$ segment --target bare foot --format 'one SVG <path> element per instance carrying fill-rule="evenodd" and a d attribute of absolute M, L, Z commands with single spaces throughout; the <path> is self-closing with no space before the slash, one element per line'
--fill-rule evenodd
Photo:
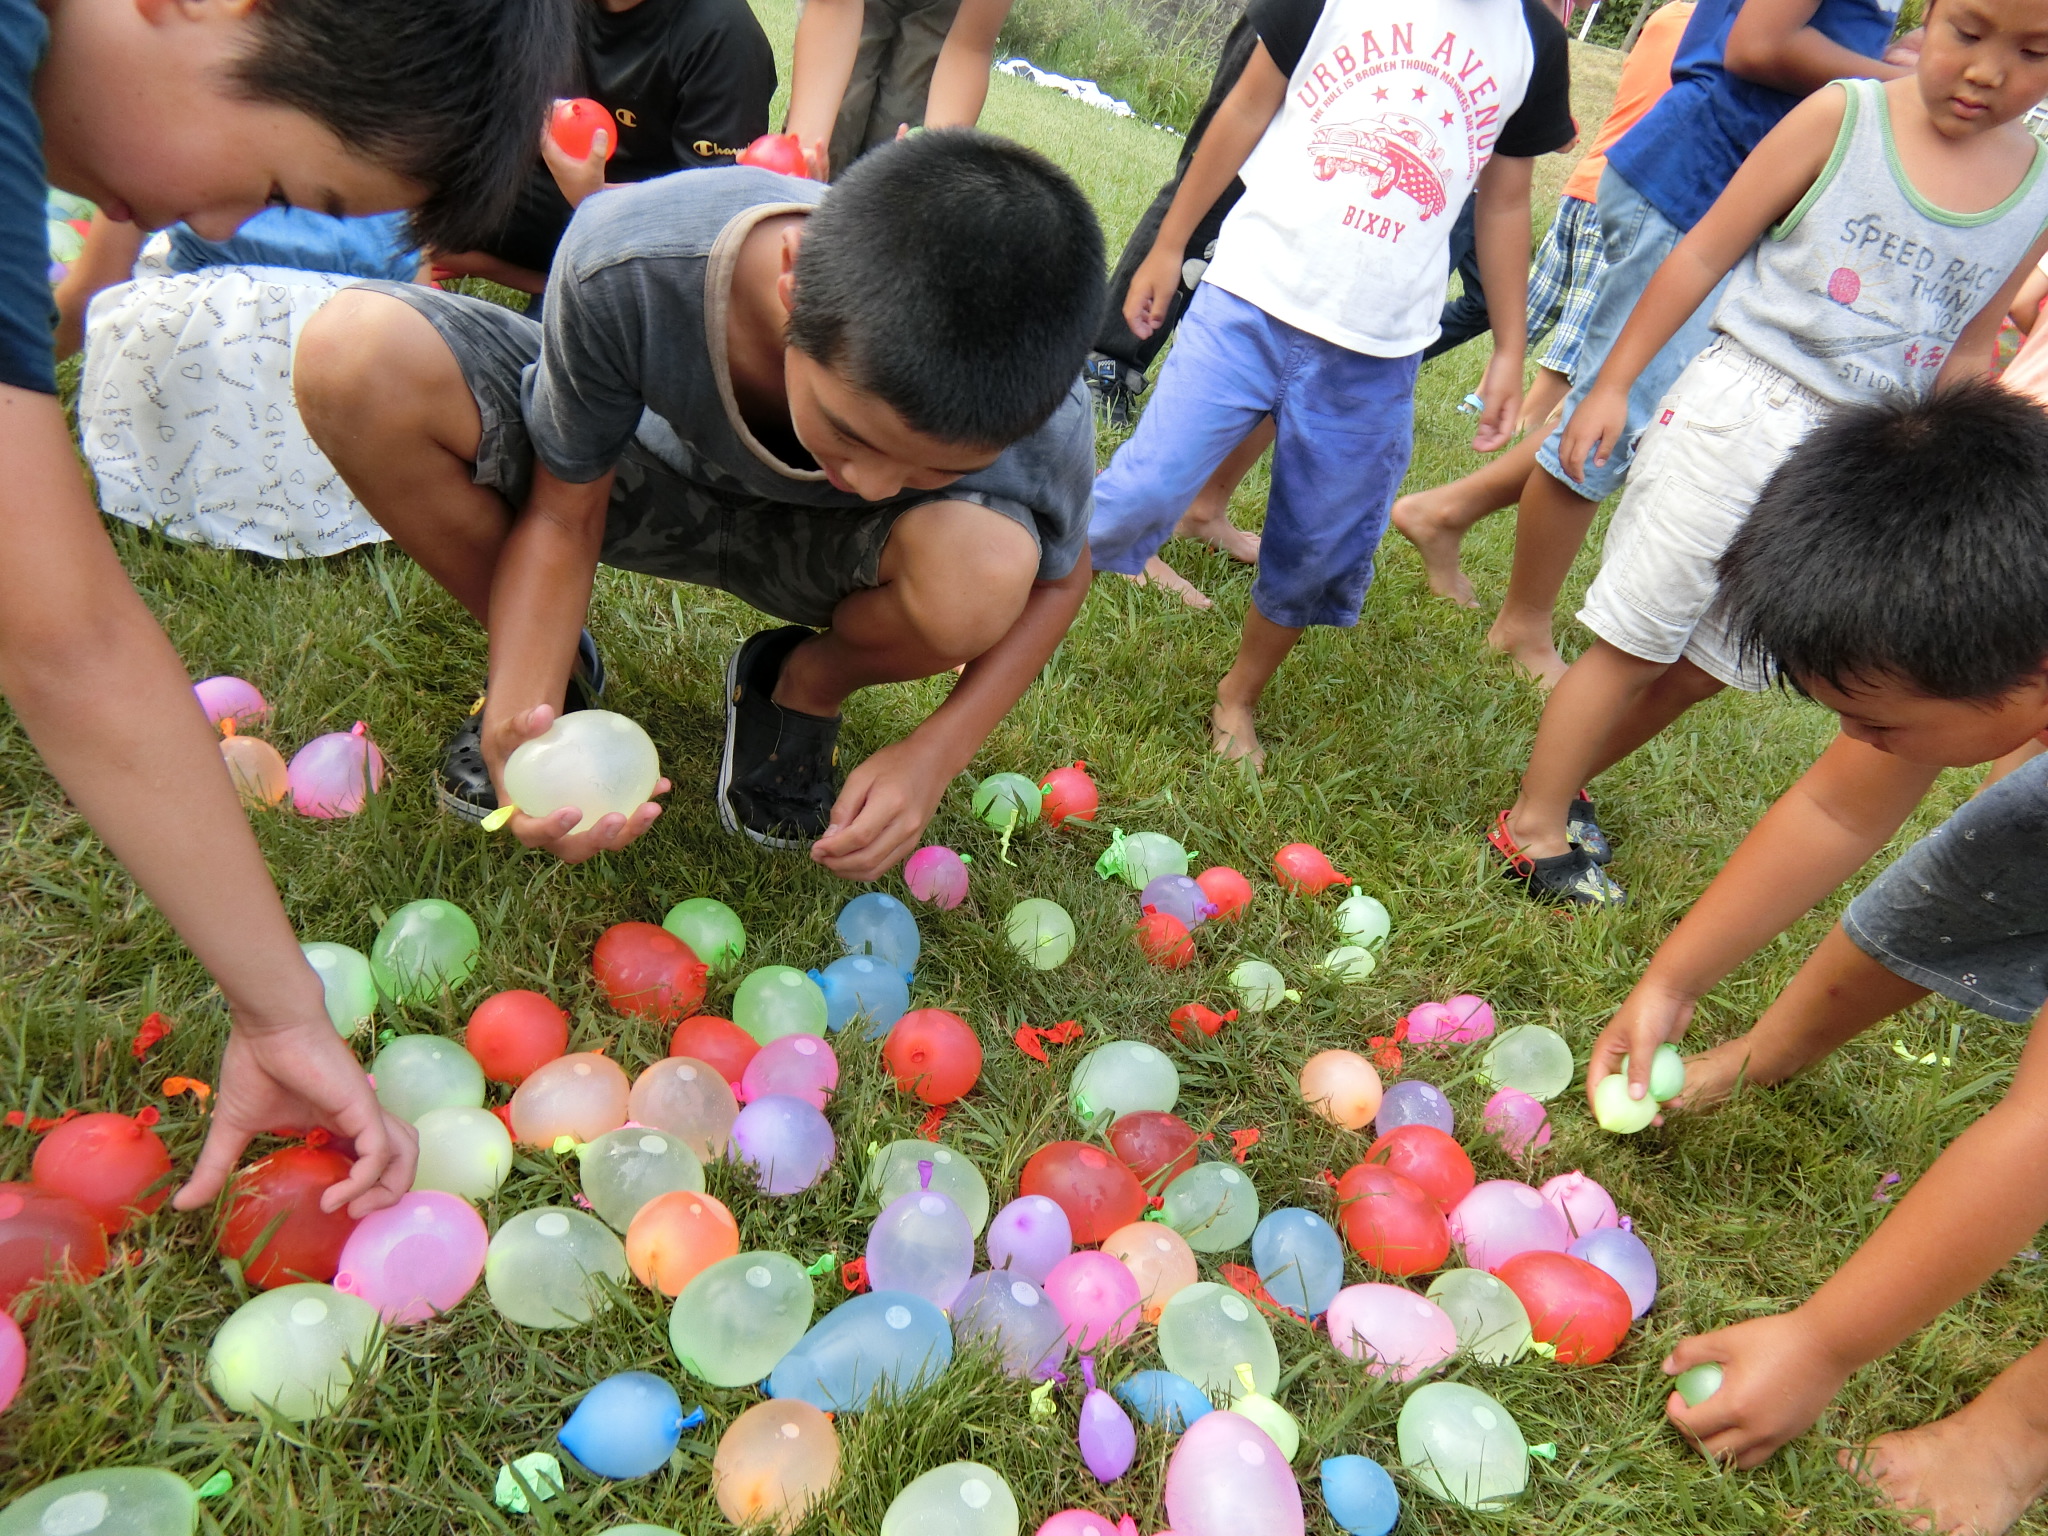
<path fill-rule="evenodd" d="M 1161 558 L 1156 556 L 1149 559 L 1141 575 L 1124 577 L 1134 586 L 1143 587 L 1155 584 L 1178 595 L 1187 606 L 1200 610 L 1207 610 L 1213 607 L 1213 602 L 1196 587 Z"/>
<path fill-rule="evenodd" d="M 2001 1393 L 1997 1381 L 1983 1395 L 1950 1416 L 1919 1428 L 1883 1435 L 1859 1452 L 1841 1452 L 1840 1463 L 1896 1508 L 1910 1530 L 1985 1536 L 2000 1536 L 2017 1522 L 2048 1486 L 2048 1438 L 2016 1402 L 2005 1401 L 2019 1392 Z"/>
<path fill-rule="evenodd" d="M 1545 691 L 1552 690 L 1568 669 L 1568 665 L 1557 651 L 1546 623 L 1540 631 L 1525 631 L 1508 623 L 1504 617 L 1497 617 L 1488 634 L 1488 645 L 1504 654 L 1530 674 Z"/>
<path fill-rule="evenodd" d="M 1391 522 L 1419 551 L 1432 592 L 1464 607 L 1477 609 L 1480 605 L 1470 581 L 1459 566 L 1459 555 L 1464 529 L 1447 524 L 1432 491 L 1397 498 L 1391 509 Z"/>
<path fill-rule="evenodd" d="M 1261 540 L 1259 535 L 1237 527 L 1227 516 L 1227 497 L 1221 504 L 1211 505 L 1207 492 L 1197 497 L 1177 523 L 1174 534 L 1203 542 L 1242 563 L 1257 564 Z"/>
<path fill-rule="evenodd" d="M 1253 709 L 1245 705 L 1228 703 L 1219 700 L 1212 713 L 1212 749 L 1227 761 L 1249 760 L 1255 772 L 1264 770 L 1265 754 L 1255 732 L 1255 715 Z"/>

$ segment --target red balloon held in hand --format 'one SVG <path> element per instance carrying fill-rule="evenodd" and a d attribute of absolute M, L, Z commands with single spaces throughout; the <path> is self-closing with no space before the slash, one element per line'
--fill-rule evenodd
<path fill-rule="evenodd" d="M 1293 843 L 1282 848 L 1273 856 L 1273 867 L 1276 878 L 1284 887 L 1298 894 L 1318 894 L 1333 884 L 1350 884 L 1350 878 L 1336 871 L 1321 850 L 1304 843 Z"/>
<path fill-rule="evenodd" d="M 1189 1028 L 1197 1029 L 1203 1036 L 1212 1037 L 1218 1034 L 1225 1023 L 1235 1020 L 1238 1015 L 1235 1009 L 1220 1014 L 1198 1003 L 1191 1003 L 1175 1009 L 1169 1016 L 1169 1024 L 1177 1038 L 1187 1039 Z"/>
<path fill-rule="evenodd" d="M 110 1235 L 122 1231 L 134 1213 L 153 1213 L 169 1195 L 170 1155 L 155 1131 L 128 1116 L 111 1113 L 94 1113 L 73 1118 L 47 1132 L 38 1146 L 32 1164 L 32 1182 L 46 1193 L 69 1197 L 88 1209 Z"/>
<path fill-rule="evenodd" d="M 802 178 L 808 176 L 808 166 L 801 143 L 796 134 L 770 134 L 757 138 L 736 156 L 736 163 L 768 170 L 783 175 Z"/>
<path fill-rule="evenodd" d="M 983 1058 L 981 1044 L 971 1027 L 960 1017 L 946 1010 L 926 1008 L 906 1012 L 891 1029 L 884 1047 L 884 1058 L 900 1090 L 910 1091 L 927 1104 L 948 1105 L 965 1095 L 978 1080 Z"/>
<path fill-rule="evenodd" d="M 1118 1117 L 1109 1129 L 1109 1142 L 1118 1159 L 1150 1193 L 1156 1194 L 1180 1174 L 1193 1167 L 1197 1159 L 1197 1134 L 1184 1120 L 1166 1111 L 1136 1111 Z"/>
<path fill-rule="evenodd" d="M 540 992 L 522 989 L 500 992 L 486 999 L 471 1015 L 464 1034 L 465 1047 L 492 1081 L 515 1085 L 543 1065 L 567 1052 L 569 1033 L 568 1014 Z"/>
<path fill-rule="evenodd" d="M 1339 1225 L 1361 1260 L 1387 1273 L 1406 1276 L 1440 1269 L 1450 1250 L 1450 1235 L 1447 1220 L 1432 1198 L 1413 1182 L 1384 1167 L 1367 1163 L 1352 1167 L 1339 1182 L 1337 1192 L 1340 1203 Z"/>
<path fill-rule="evenodd" d="M 1564 1253 L 1532 1249 L 1510 1258 L 1493 1271 L 1525 1306 L 1534 1339 L 1554 1345 L 1560 1364 L 1595 1364 L 1609 1358 L 1624 1338 L 1633 1314 L 1629 1298 L 1615 1278 L 1588 1262 Z"/>
<path fill-rule="evenodd" d="M 729 1019 L 711 1015 L 694 1015 L 678 1024 L 671 1037 L 668 1055 L 689 1057 L 712 1066 L 729 1084 L 736 1085 L 741 1081 L 748 1063 L 761 1048 L 760 1043 Z"/>
<path fill-rule="evenodd" d="M 1099 804 L 1099 793 L 1083 762 L 1077 761 L 1072 765 L 1052 770 L 1039 782 L 1042 792 L 1041 815 L 1046 825 L 1056 829 L 1069 820 L 1094 822 Z"/>
<path fill-rule="evenodd" d="M 1253 898 L 1253 889 L 1244 875 L 1234 868 L 1215 865 L 1194 877 L 1207 899 L 1218 909 L 1212 914 L 1211 921 L 1238 917 Z"/>
<path fill-rule="evenodd" d="M 1366 1163 L 1383 1166 L 1421 1188 L 1445 1214 L 1474 1189 L 1476 1176 L 1471 1160 L 1454 1138 L 1434 1126 L 1411 1122 L 1395 1128 L 1373 1142 L 1366 1153 Z"/>
<path fill-rule="evenodd" d="M 331 1213 L 321 1210 L 320 1201 L 327 1190 L 349 1176 L 351 1160 L 331 1150 L 297 1146 L 277 1150 L 241 1171 L 230 1185 L 229 1201 L 219 1240 L 219 1252 L 242 1263 L 246 1280 L 264 1290 L 302 1281 L 330 1282 L 338 1269 L 341 1251 L 357 1222 L 344 1208 Z M 252 1258 L 259 1239 L 265 1239 Z"/>
<path fill-rule="evenodd" d="M 107 1262 L 106 1234 L 99 1221 L 78 1201 L 22 1183 L 0 1183 L 0 1309 L 12 1310 L 17 1297 L 34 1286 L 59 1275 L 84 1281 L 104 1272 Z"/>
<path fill-rule="evenodd" d="M 1143 1189 L 1127 1167 L 1095 1145 L 1062 1140 L 1043 1147 L 1028 1160 L 1020 1177 L 1020 1193 L 1049 1197 L 1067 1215 L 1075 1247 L 1098 1245 L 1121 1227 L 1140 1219 L 1147 1201 Z"/>
<path fill-rule="evenodd" d="M 572 160 L 586 160 L 590 154 L 595 136 L 601 131 L 606 135 L 605 161 L 609 162 L 617 148 L 618 130 L 611 113 L 600 103 L 588 97 L 556 101 L 550 114 L 549 133 L 557 147 Z"/>
<path fill-rule="evenodd" d="M 1188 930 L 1180 920 L 1172 915 L 1147 907 L 1134 929 L 1134 940 L 1140 950 L 1153 964 L 1166 969 L 1180 969 L 1191 963 L 1195 956 L 1195 948 Z"/>
<path fill-rule="evenodd" d="M 659 925 L 629 921 L 609 928 L 595 946 L 591 966 L 614 1008 L 629 1015 L 671 1025 L 690 1015 L 703 1001 L 707 968 L 686 943 Z"/>

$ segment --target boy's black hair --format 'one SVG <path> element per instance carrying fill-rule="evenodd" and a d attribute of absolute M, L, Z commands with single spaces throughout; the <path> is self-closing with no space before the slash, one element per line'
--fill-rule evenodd
<path fill-rule="evenodd" d="M 1913 400 L 1840 408 L 1803 440 L 1767 482 L 1750 516 L 1719 560 L 1719 607 L 1747 659 L 1772 661 L 1793 687 L 1815 679 L 1845 693 L 1890 678 L 1933 698 L 1980 701 L 1998 698 L 2040 671 L 2048 655 L 2048 414 L 2030 398 L 1988 381 L 1975 381 Z"/>
<path fill-rule="evenodd" d="M 232 66 L 233 82 L 248 97 L 300 110 L 334 133 L 350 151 L 425 186 L 427 195 L 411 216 L 415 239 L 450 251 L 473 248 L 500 230 L 537 155 L 551 100 L 565 89 L 576 68 L 579 19 L 576 0 L 262 0 L 252 11 L 253 44 Z"/>
<path fill-rule="evenodd" d="M 1077 379 L 1102 315 L 1105 289 L 1103 239 L 1091 205 L 1071 179 L 1041 154 L 970 128 L 926 132 L 873 150 L 847 170 L 807 222 L 796 263 L 788 342 L 890 405 L 912 428 L 942 441 L 985 448 L 1005 447 L 1043 424 Z"/>

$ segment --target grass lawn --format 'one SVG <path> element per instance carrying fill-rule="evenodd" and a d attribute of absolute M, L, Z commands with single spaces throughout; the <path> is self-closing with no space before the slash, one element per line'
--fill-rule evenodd
<path fill-rule="evenodd" d="M 956 786 L 930 834 L 977 856 L 971 900 L 954 913 L 926 915 L 916 1002 L 956 1009 L 980 1030 L 988 1067 L 943 1130 L 1006 1198 L 1030 1152 L 1072 1132 L 1062 1095 L 1078 1046 L 1039 1066 L 1008 1043 L 1017 1025 L 1080 1018 L 1094 1041 L 1147 1039 L 1180 1063 L 1183 1115 L 1200 1127 L 1262 1129 L 1247 1166 L 1265 1207 L 1331 1208 L 1320 1170 L 1343 1171 L 1367 1144 L 1310 1116 L 1292 1086 L 1308 1053 L 1383 1033 L 1416 1000 L 1476 990 L 1509 1022 L 1545 1021 L 1583 1050 L 1649 955 L 1746 829 L 1828 739 L 1828 718 L 1784 697 L 1716 699 L 1597 786 L 1633 904 L 1618 915 L 1577 918 L 1528 905 L 1500 881 L 1479 840 L 1524 763 L 1541 700 L 1484 647 L 1485 619 L 1431 599 L 1411 551 L 1394 539 L 1358 629 L 1313 631 L 1273 688 L 1261 728 L 1273 756 L 1263 780 L 1210 760 L 1203 717 L 1249 592 L 1249 571 L 1182 545 L 1167 553 L 1220 601 L 1209 615 L 1104 578 L 1042 679 L 987 743 L 977 773 L 1089 761 L 1104 790 L 1103 830 L 1023 835 L 1007 865 Z M 574 1047 L 609 1050 L 633 1072 L 663 1054 L 666 1033 L 609 1012 L 587 973 L 603 928 L 702 893 L 729 901 L 749 925 L 749 961 L 820 965 L 836 953 L 831 920 L 852 891 L 800 858 L 764 854 L 719 833 L 710 810 L 724 655 L 763 620 L 721 594 L 603 572 L 592 622 L 614 670 L 610 703 L 650 729 L 676 786 L 668 815 L 633 849 L 573 870 L 438 815 L 431 790 L 441 738 L 480 686 L 485 644 L 450 600 L 395 551 L 278 567 L 181 547 L 117 526 L 116 545 L 192 669 L 250 677 L 273 699 L 282 748 L 366 719 L 394 767 L 392 789 L 350 822 L 259 815 L 257 829 L 301 936 L 368 947 L 383 912 L 426 894 L 459 902 L 484 932 L 482 968 L 447 1010 L 380 1015 L 378 1030 L 452 1032 L 489 991 L 541 987 L 574 1011 Z M 478 1291 L 448 1317 L 392 1337 L 384 1366 L 329 1420 L 277 1431 L 221 1409 L 204 1384 L 207 1343 L 242 1296 L 215 1256 L 213 1218 L 164 1212 L 121 1237 L 108 1275 L 49 1295 L 32 1327 L 28 1384 L 0 1424 L 0 1498 L 93 1465 L 163 1464 L 198 1482 L 226 1468 L 235 1488 L 207 1505 L 207 1529 L 241 1533 L 595 1532 L 635 1518 L 694 1533 L 728 1529 L 708 1497 L 709 1452 L 754 1391 L 696 1390 L 669 1356 L 665 1303 L 637 1290 L 595 1325 L 542 1335 L 507 1323 Z M 1790 1306 L 1829 1274 L 1882 1217 L 1871 1191 L 1890 1170 L 1910 1181 L 2003 1087 L 2022 1035 L 1944 1004 L 1924 1006 L 1784 1090 L 1749 1096 L 1718 1116 L 1617 1140 L 1596 1131 L 1575 1093 L 1559 1099 L 1543 1175 L 1582 1167 L 1611 1189 L 1660 1260 L 1663 1295 L 1614 1360 L 1596 1368 L 1452 1366 L 1558 1450 L 1511 1513 L 1481 1518 L 1414 1496 L 1402 1531 L 1825 1532 L 1890 1528 L 1833 1463 L 1843 1444 L 1950 1410 L 2043 1332 L 2042 1260 L 2030 1256 L 1853 1383 L 1816 1430 L 1759 1473 L 1724 1476 L 1690 1453 L 1662 1421 L 1659 1359 L 1684 1334 Z M 0 921 L 0 1100 L 31 1115 L 159 1104 L 179 1167 L 189 1167 L 203 1128 L 190 1099 L 162 1100 L 165 1076 L 212 1077 L 226 1021 L 209 981 L 65 803 L 12 723 L 0 726 L 0 827 L 8 863 Z M 964 1360 L 924 1393 L 842 1420 L 844 1480 L 805 1530 L 872 1536 L 891 1497 L 918 1473 L 961 1456 L 993 1464 L 1018 1492 L 1027 1530 L 1070 1503 L 1161 1525 L 1166 1440 L 1146 1431 L 1133 1472 L 1100 1491 L 1074 1452 L 1075 1391 L 1048 1423 L 1027 1416 L 1025 1386 Z M 1287 898 L 1267 881 L 1242 925 L 1203 931 L 1197 966 L 1172 976 L 1144 966 L 1123 936 L 1136 904 L 1090 868 L 1111 824 L 1171 833 L 1211 860 L 1259 872 L 1280 843 L 1311 840 L 1394 911 L 1396 933 L 1377 975 L 1349 989 L 1317 977 L 1334 903 Z M 590 1384 L 633 1367 L 663 1372 L 711 1416 L 663 1473 L 624 1485 L 574 1475 L 567 1496 L 527 1517 L 502 1514 L 489 1493 L 501 1462 L 544 1448 Z M 752 1248 L 853 1257 L 876 1207 L 858 1196 L 867 1146 L 915 1134 L 924 1109 L 891 1087 L 876 1047 L 843 1041 L 838 1166 L 809 1194 L 771 1201 L 725 1166 L 710 1175 Z M 1046 148 L 1084 181 L 1118 242 L 1173 161 L 1176 140 L 998 77 L 986 123 Z M 1359 1451 L 1391 1463 L 1400 1390 L 1372 1379 L 1301 1328 L 1276 1328 L 1314 1531 L 1332 1531 L 1311 1486 L 1320 1456 Z M 1224 1007 L 1223 976 L 1245 955 L 1276 961 L 1304 998 L 1195 1046 L 1174 1041 L 1166 1013 L 1192 998 Z M 1481 350 L 1470 347 L 1424 370 L 1412 485 L 1431 484 L 1474 465 L 1454 404 L 1477 379 Z M 1740 1030 L 1826 928 L 1822 913 L 1742 970 L 1701 1009 L 1703 1039 Z M 1061 901 L 1084 929 L 1074 961 L 1046 975 L 1023 969 L 995 932 L 1009 904 L 1029 894 Z M 936 682 L 861 695 L 847 712 L 849 761 L 904 733 L 943 693 Z M 1455 1053 L 1410 1063 L 1449 1092 L 1483 1179 L 1516 1172 L 1478 1131 L 1474 1059 Z M 575 1193 L 574 1160 L 524 1153 L 488 1221 Z M 1511 525 L 1496 519 L 1469 546 L 1481 595 L 1497 600 L 1510 561 Z M 1583 54 L 1581 122 L 1596 123 L 1612 80 L 1612 55 Z M 153 1008 L 177 1031 L 139 1065 L 126 1042 Z M 0 1177 L 26 1178 L 34 1138 L 0 1128 Z M 1111 1378 L 1157 1362 L 1147 1330 L 1101 1362 Z M 1914 827 L 1926 828 L 1971 785 L 1955 774 Z M 1240 517 L 1257 515 L 1263 471 L 1242 492 Z M 817 1281 L 820 1314 L 841 1296 L 832 1276 Z M 791 15 L 768 14 L 785 56 Z M 1546 213 L 1562 166 L 1538 178 Z"/>

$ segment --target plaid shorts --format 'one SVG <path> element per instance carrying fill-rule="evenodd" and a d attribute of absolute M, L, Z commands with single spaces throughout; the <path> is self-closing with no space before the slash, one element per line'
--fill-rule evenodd
<path fill-rule="evenodd" d="M 1532 343 L 1550 330 L 1550 342 L 1537 365 L 1572 379 L 1606 259 L 1596 204 L 1565 196 L 1537 251 L 1528 286 L 1528 336 Z"/>

